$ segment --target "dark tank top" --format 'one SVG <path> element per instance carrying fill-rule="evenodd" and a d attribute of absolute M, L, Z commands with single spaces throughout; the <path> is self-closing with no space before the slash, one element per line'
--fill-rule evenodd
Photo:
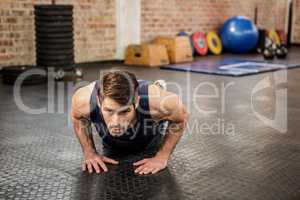
<path fill-rule="evenodd" d="M 91 110 L 90 115 L 91 122 L 94 124 L 97 131 L 102 139 L 102 143 L 104 148 L 112 149 L 117 151 L 136 152 L 145 150 L 153 141 L 157 141 L 162 136 L 163 126 L 163 121 L 157 122 L 152 119 L 150 113 L 149 106 L 148 85 L 151 83 L 147 81 L 139 81 L 138 92 L 140 99 L 139 104 L 136 110 L 137 121 L 134 127 L 129 129 L 122 135 L 118 137 L 114 137 L 110 134 L 108 129 L 103 118 L 101 111 L 97 103 L 97 96 L 98 90 L 100 86 L 99 81 L 96 81 L 95 85 L 93 89 L 90 101 L 90 106 Z"/>

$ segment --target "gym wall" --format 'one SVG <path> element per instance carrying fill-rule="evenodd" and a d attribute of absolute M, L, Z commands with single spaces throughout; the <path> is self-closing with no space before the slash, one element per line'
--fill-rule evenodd
<path fill-rule="evenodd" d="M 288 5 L 287 0 L 266 0 L 262 1 L 256 0 L 247 0 L 243 1 L 237 0 L 219 0 L 209 1 L 191 0 L 187 1 L 181 0 L 151 0 L 153 1 L 142 0 L 142 41 L 148 41 L 158 34 L 166 34 L 173 35 L 180 31 L 186 31 L 190 33 L 201 30 L 208 31 L 220 27 L 226 18 L 236 15 L 244 15 L 254 20 L 255 14 L 255 7 L 257 7 L 257 23 L 260 28 L 276 29 L 280 29 L 284 30 L 287 22 L 287 7 Z"/>
<path fill-rule="evenodd" d="M 300 0 L 294 0 L 293 3 L 293 11 L 294 15 L 292 25 L 292 42 L 295 43 L 300 44 Z"/>
<path fill-rule="evenodd" d="M 288 0 L 246 0 L 242 1 L 238 0 L 151 0 L 140 0 L 141 13 L 140 34 L 139 33 L 141 42 L 149 41 L 159 34 L 164 35 L 174 35 L 178 32 L 183 30 L 189 33 L 200 30 L 206 31 L 218 28 L 223 22 L 227 18 L 234 15 L 245 15 L 254 20 L 254 12 L 256 5 L 258 9 L 257 19 L 259 27 L 264 28 L 283 28 L 287 25 L 285 17 L 287 10 L 283 6 Z M 75 63 L 116 59 L 116 55 L 117 39 L 116 0 L 56 0 L 57 4 L 74 4 L 74 26 L 75 48 Z M 0 66 L 15 65 L 31 65 L 35 64 L 35 42 L 33 4 L 50 4 L 52 0 L 0 0 Z M 299 22 L 294 33 L 295 40 L 300 40 Z M 299 0 L 295 0 L 298 6 L 299 11 Z"/>
<path fill-rule="evenodd" d="M 191 0 L 187 1 L 181 0 L 150 0 L 152 1 L 142 0 L 142 20 L 141 24 L 142 28 L 142 41 L 149 41 L 158 34 L 174 35 L 180 31 L 185 31 L 189 33 L 201 30 L 206 31 L 212 30 L 218 28 L 224 21 L 227 18 L 234 15 L 244 15 L 253 19 L 254 15 L 254 4 L 252 0 L 243 1 L 237 0 Z"/>
<path fill-rule="evenodd" d="M 289 6 L 289 0 L 267 0 L 265 1 L 257 1 L 257 23 L 258 27 L 263 28 L 270 30 L 273 29 L 284 30 L 287 32 Z"/>

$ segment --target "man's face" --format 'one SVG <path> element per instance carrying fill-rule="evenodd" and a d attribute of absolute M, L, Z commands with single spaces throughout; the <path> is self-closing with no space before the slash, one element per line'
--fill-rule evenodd
<path fill-rule="evenodd" d="M 119 104 L 115 101 L 109 97 L 105 97 L 102 102 L 101 105 L 101 111 L 105 122 L 111 135 L 116 137 L 120 136 L 125 133 L 125 132 L 132 123 L 135 118 L 135 108 L 133 104 L 124 106 Z"/>

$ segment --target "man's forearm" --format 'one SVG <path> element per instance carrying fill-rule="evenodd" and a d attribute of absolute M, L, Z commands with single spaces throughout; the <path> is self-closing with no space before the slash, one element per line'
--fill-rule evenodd
<path fill-rule="evenodd" d="M 75 133 L 79 141 L 82 148 L 84 154 L 95 153 L 96 151 L 96 150 L 92 134 L 91 126 L 89 122 L 86 120 L 74 120 L 73 124 Z"/>
<path fill-rule="evenodd" d="M 91 134 L 90 135 L 85 133 L 84 133 L 80 132 L 82 133 L 77 134 L 82 148 L 84 154 L 96 153 L 96 149 L 95 146 L 94 141 Z"/>
<path fill-rule="evenodd" d="M 170 122 L 170 123 L 167 128 L 166 133 L 166 135 L 164 136 L 162 144 L 159 150 L 156 155 L 165 159 L 168 159 L 172 153 L 181 137 L 182 137 L 186 124 L 186 122 L 177 122 L 179 123 L 174 122 Z"/>

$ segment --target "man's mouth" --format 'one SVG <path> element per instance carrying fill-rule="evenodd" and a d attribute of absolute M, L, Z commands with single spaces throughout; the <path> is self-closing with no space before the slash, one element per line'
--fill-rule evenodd
<path fill-rule="evenodd" d="M 112 134 L 118 136 L 118 135 L 122 135 L 123 131 L 121 128 L 111 128 L 110 131 Z"/>
<path fill-rule="evenodd" d="M 115 133 L 117 133 L 121 132 L 121 129 L 119 128 L 112 128 L 111 131 Z"/>

